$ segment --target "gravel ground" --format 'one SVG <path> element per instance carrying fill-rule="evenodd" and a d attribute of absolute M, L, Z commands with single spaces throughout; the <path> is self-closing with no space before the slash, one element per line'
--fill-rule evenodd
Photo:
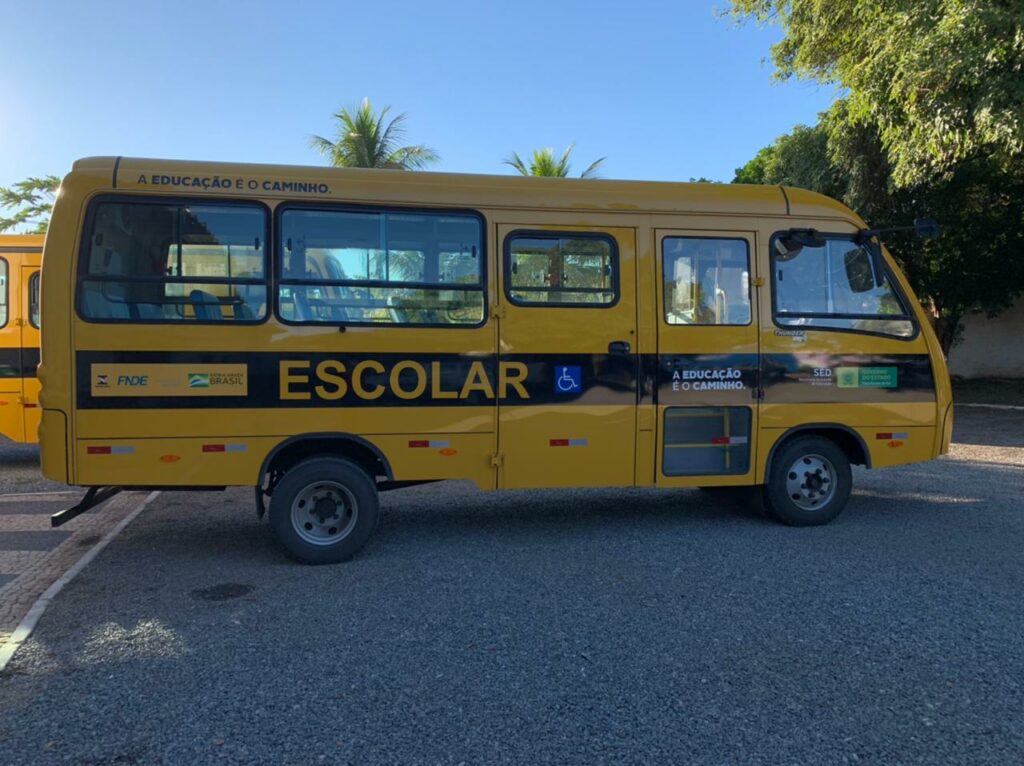
<path fill-rule="evenodd" d="M 0 764 L 93 763 L 450 763 L 1007 764 L 1024 762 L 1024 565 L 1024 413 L 965 410 L 958 413 L 955 455 L 929 464 L 856 474 L 857 490 L 846 513 L 829 527 L 789 529 L 691 491 L 603 490 L 485 494 L 454 482 L 387 493 L 383 526 L 356 561 L 318 569 L 287 562 L 252 515 L 250 492 L 164 495 L 60 596 L 0 682 Z"/>

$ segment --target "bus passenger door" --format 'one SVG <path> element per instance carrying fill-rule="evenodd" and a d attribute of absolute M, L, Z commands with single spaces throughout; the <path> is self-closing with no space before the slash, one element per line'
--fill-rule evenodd
<path fill-rule="evenodd" d="M 634 484 L 638 362 L 636 351 L 636 237 L 634 229 L 593 226 L 523 225 L 498 225 L 501 264 L 498 305 L 499 343 L 498 397 L 499 401 L 499 487 L 628 486 Z"/>
<path fill-rule="evenodd" d="M 40 271 L 38 266 L 21 268 L 22 301 L 21 324 L 21 352 L 23 421 L 25 441 L 35 443 L 38 439 L 37 432 L 41 415 L 39 404 L 40 387 L 36 370 L 40 360 Z"/>
<path fill-rule="evenodd" d="M 754 483 L 758 411 L 759 364 L 756 301 L 756 238 L 753 232 L 679 229 L 655 231 L 658 272 L 657 445 L 656 484 L 660 486 L 707 486 Z"/>

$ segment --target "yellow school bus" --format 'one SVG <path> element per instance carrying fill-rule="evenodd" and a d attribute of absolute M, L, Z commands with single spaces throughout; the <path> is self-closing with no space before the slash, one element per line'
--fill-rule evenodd
<path fill-rule="evenodd" d="M 0 435 L 16 442 L 36 442 L 40 416 L 39 401 L 39 383 L 36 377 L 36 368 L 39 362 L 40 330 L 40 265 L 44 238 L 40 235 L 0 235 Z"/>
<path fill-rule="evenodd" d="M 769 513 L 790 525 L 822 524 L 840 513 L 851 492 L 851 464 L 880 468 L 930 459 L 947 452 L 952 424 L 950 382 L 940 347 L 904 276 L 860 217 L 831 199 L 799 189 L 733 185 L 599 181 L 182 162 L 127 158 L 79 160 L 63 182 L 47 239 L 43 271 L 42 464 L 47 478 L 90 488 L 84 502 L 54 519 L 56 524 L 120 487 L 207 488 L 251 486 L 285 551 L 306 562 L 339 561 L 356 553 L 376 525 L 378 491 L 437 480 L 465 479 L 487 490 L 538 487 L 746 487 L 761 496 Z"/>

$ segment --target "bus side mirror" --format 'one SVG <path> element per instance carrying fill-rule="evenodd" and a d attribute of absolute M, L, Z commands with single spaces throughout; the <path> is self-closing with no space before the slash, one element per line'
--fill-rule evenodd
<path fill-rule="evenodd" d="M 847 252 L 844 256 L 844 265 L 848 284 L 852 292 L 857 293 L 869 292 L 876 287 L 876 276 L 879 267 L 874 263 L 874 259 L 864 247 L 858 247 Z"/>

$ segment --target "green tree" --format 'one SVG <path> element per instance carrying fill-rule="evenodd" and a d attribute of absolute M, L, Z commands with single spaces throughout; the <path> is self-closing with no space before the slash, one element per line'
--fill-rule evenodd
<path fill-rule="evenodd" d="M 825 193 L 856 209 L 872 226 L 903 225 L 922 215 L 936 218 L 944 228 L 940 238 L 925 241 L 906 235 L 886 236 L 886 244 L 903 267 L 916 293 L 931 307 L 939 340 L 947 353 L 960 337 L 964 317 L 979 311 L 993 317 L 1010 306 L 1024 291 L 1024 260 L 1017 256 L 1024 248 L 1024 172 L 993 159 L 980 159 L 958 164 L 945 178 L 911 186 L 896 186 L 880 136 L 869 127 L 852 125 L 845 120 L 845 103 L 837 102 L 815 127 L 797 126 L 792 133 L 777 139 L 737 171 L 734 182 L 791 185 Z"/>
<path fill-rule="evenodd" d="M 528 176 L 553 177 L 566 177 L 571 173 L 570 157 L 575 144 L 570 144 L 560 158 L 556 158 L 554 151 L 550 148 L 537 149 L 533 151 L 528 164 L 517 152 L 513 152 L 502 162 L 515 168 L 521 175 Z M 580 178 L 598 178 L 599 167 L 606 158 L 602 157 L 591 163 L 581 174 Z"/>
<path fill-rule="evenodd" d="M 0 232 L 24 227 L 28 233 L 44 234 L 48 226 L 50 214 L 60 182 L 57 176 L 44 176 L 42 177 L 31 177 L 5 188 L 0 186 L 0 207 L 12 211 L 10 215 L 0 215 Z"/>
<path fill-rule="evenodd" d="M 1019 0 L 889 0 L 885 3 L 856 0 L 731 0 L 732 14 L 737 19 L 780 24 L 785 36 L 770 50 L 780 80 L 794 76 L 840 85 L 849 93 L 843 116 L 849 125 L 873 127 L 892 165 L 892 180 L 901 187 L 913 187 L 936 177 L 949 177 L 961 163 L 981 160 L 1011 170 L 1024 161 L 1024 8 Z"/>
<path fill-rule="evenodd" d="M 422 145 L 404 146 L 406 114 L 400 114 L 387 121 L 390 107 L 384 107 L 379 113 L 375 111 L 369 99 L 365 98 L 355 110 L 343 108 L 333 116 L 336 121 L 336 138 L 332 140 L 318 135 L 311 136 L 310 146 L 327 158 L 334 167 L 347 167 L 417 170 L 439 161 L 439 156 L 434 150 Z"/>

